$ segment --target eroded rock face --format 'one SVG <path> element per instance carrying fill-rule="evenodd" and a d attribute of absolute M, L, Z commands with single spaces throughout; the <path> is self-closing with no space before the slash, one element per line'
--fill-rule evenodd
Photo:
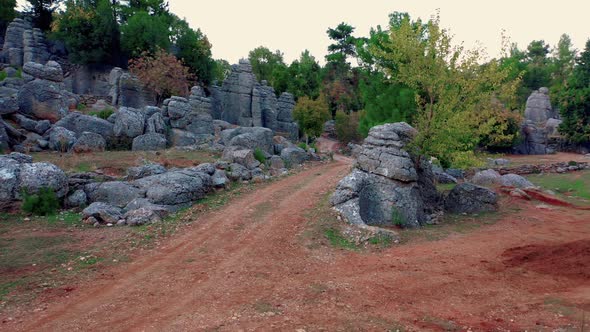
<path fill-rule="evenodd" d="M 104 138 L 100 135 L 95 133 L 89 132 L 83 132 L 77 140 L 72 147 L 72 150 L 77 153 L 81 153 L 100 152 L 105 151 L 106 147 L 106 142 Z"/>
<path fill-rule="evenodd" d="M 417 133 L 412 127 L 405 123 L 396 123 L 379 126 L 372 128 L 360 151 L 356 166 L 352 173 L 341 181 L 331 199 L 332 204 L 351 224 L 377 226 L 396 225 L 406 227 L 418 227 L 435 221 L 442 207 L 442 201 L 440 195 L 436 190 L 433 173 L 428 162 L 419 160 L 409 154 L 404 148 L 413 138 Z"/>
<path fill-rule="evenodd" d="M 42 69 L 40 70 L 36 79 L 27 83 L 19 90 L 18 97 L 19 112 L 25 115 L 41 120 L 48 120 L 54 123 L 66 116 L 73 97 L 72 94 L 67 92 L 61 82 L 44 79 L 44 77 L 48 77 L 59 76 L 52 71 L 57 71 L 61 72 L 61 67 L 56 63 L 53 64 L 57 66 L 50 65 L 44 66 L 51 69 L 52 72 L 45 75 Z"/>
<path fill-rule="evenodd" d="M 149 133 L 134 138 L 132 144 L 132 151 L 153 151 L 162 150 L 166 149 L 167 143 L 166 137 L 164 135 L 155 133 Z"/>
<path fill-rule="evenodd" d="M 177 171 L 170 171 L 166 173 L 147 177 L 137 180 L 133 182 L 136 187 L 140 188 L 146 192 L 145 196 L 152 204 L 169 205 L 176 205 L 188 203 L 202 198 L 211 190 L 212 186 L 211 176 L 205 173 L 198 171 L 194 171 L 189 168 Z"/>
<path fill-rule="evenodd" d="M 105 140 L 109 140 L 114 135 L 113 130 L 113 124 L 106 120 L 77 112 L 72 112 L 56 123 L 56 126 L 60 126 L 74 132 L 78 136 L 82 135 L 85 132 L 89 132 L 101 135 Z"/>
<path fill-rule="evenodd" d="M 3 50 L 6 52 L 7 62 L 14 67 L 21 67 L 28 62 L 32 62 L 44 63 L 48 60 L 50 55 L 47 48 L 44 35 L 39 29 L 32 27 L 31 23 L 17 17 L 8 25 L 4 42 Z"/>
<path fill-rule="evenodd" d="M 68 191 L 68 177 L 60 168 L 50 163 L 40 162 L 42 163 L 26 163 L 20 164 L 19 187 L 20 191 L 24 191 L 30 194 L 38 192 L 41 188 L 48 188 L 54 191 L 59 198 L 64 197 Z"/>
<path fill-rule="evenodd" d="M 557 129 L 561 121 L 557 112 L 553 109 L 550 100 L 548 88 L 542 88 L 537 91 L 534 91 L 528 99 L 526 105 L 524 122 L 521 126 L 521 133 L 523 137 L 523 143 L 515 148 L 516 153 L 533 155 L 553 153 L 556 151 L 550 145 L 550 137 L 559 135 Z"/>

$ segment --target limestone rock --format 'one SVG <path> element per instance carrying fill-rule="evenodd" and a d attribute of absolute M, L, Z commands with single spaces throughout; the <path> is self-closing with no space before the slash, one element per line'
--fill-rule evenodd
<path fill-rule="evenodd" d="M 156 163 L 151 163 L 140 166 L 132 167 L 127 169 L 127 180 L 134 180 L 154 175 L 163 174 L 168 170 L 163 166 Z"/>
<path fill-rule="evenodd" d="M 0 115 L 9 114 L 17 112 L 19 108 L 18 99 L 18 90 L 16 89 L 5 87 L 0 87 Z"/>
<path fill-rule="evenodd" d="M 238 147 L 230 147 L 225 149 L 223 154 L 222 159 L 231 163 L 239 164 L 249 169 L 254 169 L 260 165 L 259 161 L 255 159 L 253 151 L 248 149 L 241 149 Z"/>
<path fill-rule="evenodd" d="M 122 137 L 134 138 L 143 134 L 145 125 L 145 119 L 143 114 L 140 110 L 132 108 L 127 107 L 123 107 L 118 110 L 113 130 L 115 136 Z"/>
<path fill-rule="evenodd" d="M 126 212 L 123 217 L 126 221 L 126 224 L 132 226 L 137 226 L 159 222 L 169 214 L 169 211 L 165 208 L 154 205 L 149 205 L 136 209 Z"/>
<path fill-rule="evenodd" d="M 445 210 L 452 213 L 477 213 L 493 211 L 497 210 L 497 204 L 498 198 L 496 193 L 484 187 L 477 186 L 469 183 L 463 183 L 456 186 L 445 199 Z"/>
<path fill-rule="evenodd" d="M 280 156 L 282 160 L 283 158 L 284 163 L 288 168 L 303 164 L 306 161 L 310 159 L 306 151 L 301 148 L 297 147 L 290 147 L 282 150 Z"/>
<path fill-rule="evenodd" d="M 518 188 L 528 188 L 535 187 L 532 183 L 523 177 L 519 175 L 515 174 L 506 174 L 501 177 L 501 184 L 504 186 L 508 186 Z"/>
<path fill-rule="evenodd" d="M 482 171 L 478 172 L 472 177 L 471 182 L 476 185 L 483 186 L 487 186 L 502 185 L 502 176 L 496 171 L 492 169 Z"/>
<path fill-rule="evenodd" d="M 101 202 L 122 208 L 126 206 L 130 202 L 135 199 L 143 196 L 143 191 L 125 182 L 115 181 L 110 182 L 94 183 L 85 186 L 84 189 L 90 202 Z"/>
<path fill-rule="evenodd" d="M 105 224 L 117 224 L 119 220 L 123 218 L 123 212 L 120 208 L 101 202 L 94 202 L 82 211 L 83 219 L 94 218 L 99 222 Z"/>
<path fill-rule="evenodd" d="M 245 149 L 250 149 L 254 150 L 258 148 L 265 152 L 272 154 L 274 152 L 273 139 L 273 133 L 271 129 L 260 127 L 240 127 L 238 128 L 225 130 L 221 132 L 221 138 L 226 147 L 239 147 Z"/>
<path fill-rule="evenodd" d="M 23 73 L 28 74 L 36 78 L 47 80 L 55 82 L 63 82 L 64 78 L 62 68 L 57 62 L 53 61 L 49 61 L 44 65 L 34 62 L 27 62 L 23 67 Z"/>
<path fill-rule="evenodd" d="M 50 163 L 40 162 L 42 163 L 28 163 L 20 164 L 19 185 L 19 192 L 24 191 L 30 194 L 38 193 L 41 188 L 48 188 L 54 191 L 59 198 L 64 197 L 68 191 L 68 177 L 62 170 L 55 165 Z"/>
<path fill-rule="evenodd" d="M 203 198 L 210 190 L 212 186 L 211 177 L 207 174 L 200 172 L 191 171 L 190 169 L 175 171 L 170 171 L 166 173 L 147 177 L 134 181 L 134 185 L 146 191 L 146 198 L 151 202 L 155 204 L 166 205 L 176 205 L 191 202 Z"/>
<path fill-rule="evenodd" d="M 73 132 L 78 136 L 85 132 L 89 132 L 101 135 L 106 141 L 113 137 L 113 124 L 106 120 L 77 112 L 72 112 L 56 123 L 56 126 L 61 126 Z"/>
<path fill-rule="evenodd" d="M 58 126 L 54 126 L 46 133 L 51 148 L 57 151 L 66 152 L 70 150 L 75 143 L 77 139 L 75 133 L 65 128 Z"/>
<path fill-rule="evenodd" d="M 19 112 L 25 115 L 33 117 L 42 120 L 48 120 L 54 123 L 67 115 L 70 103 L 70 95 L 65 91 L 63 86 L 59 83 L 40 79 L 37 79 L 25 84 L 19 92 L 18 96 Z"/>
<path fill-rule="evenodd" d="M 167 145 L 167 141 L 164 135 L 155 133 L 148 133 L 134 138 L 132 144 L 132 151 L 151 151 L 162 150 L 166 149 Z"/>
<path fill-rule="evenodd" d="M 100 135 L 95 133 L 89 132 L 83 132 L 77 140 L 75 144 L 73 145 L 72 150 L 77 153 L 101 152 L 106 150 L 106 142 L 104 138 Z"/>
<path fill-rule="evenodd" d="M 77 190 L 73 193 L 68 196 L 65 201 L 65 206 L 68 208 L 75 208 L 85 206 L 87 203 L 87 198 L 86 193 L 82 190 L 78 189 L 80 190 Z"/>

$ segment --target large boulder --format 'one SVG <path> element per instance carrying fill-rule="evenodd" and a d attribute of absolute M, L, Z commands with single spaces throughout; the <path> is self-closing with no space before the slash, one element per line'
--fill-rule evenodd
<path fill-rule="evenodd" d="M 135 199 L 143 196 L 144 190 L 139 189 L 125 182 L 115 181 L 109 182 L 95 183 L 87 184 L 84 188 L 90 202 L 101 202 L 122 208 Z"/>
<path fill-rule="evenodd" d="M 301 148 L 297 147 L 290 147 L 282 149 L 282 150 L 280 155 L 284 162 L 287 167 L 293 167 L 302 164 L 306 161 L 309 160 L 309 156 L 306 151 Z"/>
<path fill-rule="evenodd" d="M 149 163 L 144 165 L 135 167 L 128 168 L 126 174 L 127 172 L 127 180 L 134 180 L 154 175 L 163 174 L 168 170 L 163 166 L 156 163 Z"/>
<path fill-rule="evenodd" d="M 227 147 L 231 146 L 254 150 L 258 148 L 265 152 L 271 154 L 274 152 L 273 139 L 273 133 L 271 129 L 260 127 L 240 127 L 238 128 L 225 130 L 221 132 L 221 137 L 222 141 Z"/>
<path fill-rule="evenodd" d="M 164 119 L 160 113 L 156 113 L 152 115 L 147 119 L 146 124 L 145 132 L 148 133 L 166 134 L 167 130 L 167 126 Z"/>
<path fill-rule="evenodd" d="M 126 224 L 130 226 L 137 226 L 159 222 L 169 214 L 169 212 L 166 208 L 155 205 L 146 206 L 126 212 L 123 217 L 126 221 Z"/>
<path fill-rule="evenodd" d="M 343 216 L 349 223 L 363 226 L 388 226 L 415 227 L 436 222 L 442 207 L 442 200 L 435 186 L 435 177 L 428 162 L 414 157 L 407 152 L 404 148 L 412 139 L 416 135 L 416 131 L 406 123 L 395 123 L 375 127 L 371 129 L 369 135 L 360 149 L 356 166 L 352 173 L 346 177 L 339 183 L 335 192 L 331 198 L 331 203 Z"/>
<path fill-rule="evenodd" d="M 18 99 L 18 90 L 6 87 L 0 87 L 0 115 L 10 114 L 17 112 L 19 108 Z"/>
<path fill-rule="evenodd" d="M 153 133 L 148 133 L 143 135 L 135 137 L 132 143 L 132 151 L 151 151 L 162 150 L 166 149 L 167 145 L 167 141 L 165 136 L 161 134 Z"/>
<path fill-rule="evenodd" d="M 102 135 L 90 132 L 83 132 L 77 140 L 72 147 L 72 150 L 77 153 L 81 153 L 100 152 L 105 151 L 106 146 L 106 142 Z"/>
<path fill-rule="evenodd" d="M 66 152 L 70 150 L 75 143 L 77 139 L 75 133 L 65 128 L 58 126 L 54 126 L 45 134 L 48 138 L 49 144 L 52 149 L 57 151 Z"/>
<path fill-rule="evenodd" d="M 471 182 L 474 184 L 481 186 L 489 186 L 502 185 L 502 176 L 496 171 L 492 169 L 487 170 L 479 171 L 472 177 Z"/>
<path fill-rule="evenodd" d="M 0 156 L 0 204 L 8 203 L 14 200 L 16 194 L 18 193 L 19 181 L 18 177 L 20 172 L 20 163 L 17 161 L 6 156 Z"/>
<path fill-rule="evenodd" d="M 121 107 L 117 113 L 117 115 L 113 129 L 115 136 L 122 137 L 134 138 L 143 134 L 144 133 L 145 121 L 144 114 L 140 110 L 127 107 Z"/>
<path fill-rule="evenodd" d="M 140 188 L 146 192 L 145 196 L 151 203 L 162 205 L 178 205 L 192 202 L 202 198 L 211 190 L 212 186 L 211 176 L 205 173 L 188 169 L 174 171 L 170 171 L 166 173 L 147 177 L 134 181 L 134 185 Z"/>
<path fill-rule="evenodd" d="M 484 187 L 483 187 L 468 183 L 463 183 L 456 186 L 451 191 L 445 199 L 445 210 L 452 213 L 475 213 L 488 212 L 497 210 L 498 197 L 496 193 Z"/>
<path fill-rule="evenodd" d="M 79 113 L 80 112 L 72 112 L 56 123 L 56 125 L 67 129 L 73 132 L 78 136 L 82 135 L 85 132 L 89 132 L 101 135 L 105 140 L 109 140 L 113 135 L 113 124 L 106 120 L 96 117 Z"/>
<path fill-rule="evenodd" d="M 19 91 L 18 98 L 19 110 L 22 114 L 42 120 L 48 120 L 53 123 L 58 121 L 67 115 L 70 103 L 70 96 L 65 90 L 62 84 L 52 81 L 36 79 L 25 84 Z"/>
<path fill-rule="evenodd" d="M 249 169 L 253 169 L 259 166 L 260 162 L 255 159 L 253 151 L 248 149 L 241 149 L 238 147 L 231 147 L 225 149 L 223 153 L 222 159 L 231 163 L 236 163 L 241 165 Z"/>
<path fill-rule="evenodd" d="M 506 186 L 518 188 L 527 188 L 536 187 L 532 183 L 525 178 L 519 175 L 515 174 L 506 174 L 501 177 L 501 185 Z"/>
<path fill-rule="evenodd" d="M 48 61 L 45 66 L 39 63 L 32 62 L 28 62 L 24 65 L 22 69 L 23 73 L 28 74 L 36 78 L 42 79 L 55 82 L 63 82 L 64 78 L 63 73 L 61 66 L 57 62 L 53 61 Z"/>
<path fill-rule="evenodd" d="M 68 177 L 60 168 L 53 164 L 44 162 L 39 163 L 26 163 L 20 164 L 19 183 L 19 193 L 23 191 L 29 194 L 38 193 L 41 188 L 46 188 L 50 189 L 56 193 L 57 197 L 62 198 L 68 193 Z"/>

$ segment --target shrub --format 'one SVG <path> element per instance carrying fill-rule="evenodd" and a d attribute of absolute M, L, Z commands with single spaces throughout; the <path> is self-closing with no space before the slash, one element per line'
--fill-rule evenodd
<path fill-rule="evenodd" d="M 254 156 L 256 160 L 263 164 L 266 162 L 266 158 L 265 154 L 260 148 L 256 148 L 254 151 Z"/>
<path fill-rule="evenodd" d="M 88 107 L 85 104 L 79 103 L 76 107 L 77 110 L 79 111 L 83 111 Z"/>
<path fill-rule="evenodd" d="M 99 111 L 90 112 L 89 115 L 91 115 L 105 120 L 109 118 L 114 112 L 114 110 L 109 108 Z"/>
<path fill-rule="evenodd" d="M 339 140 L 344 143 L 354 142 L 358 142 L 362 140 L 361 132 L 360 134 L 359 129 L 359 124 L 360 112 L 352 112 L 348 114 L 342 111 L 337 111 L 335 118 L 335 126 L 336 134 Z"/>
<path fill-rule="evenodd" d="M 404 223 L 404 217 L 396 207 L 392 207 L 391 217 L 391 221 L 393 225 L 400 227 L 403 227 Z"/>
<path fill-rule="evenodd" d="M 0 81 L 2 81 L 6 79 L 7 77 L 7 73 L 3 71 L 0 71 Z"/>
<path fill-rule="evenodd" d="M 306 143 L 302 142 L 298 144 L 298 147 L 306 151 L 308 150 L 308 147 Z"/>
<path fill-rule="evenodd" d="M 39 190 L 38 194 L 29 194 L 25 192 L 22 193 L 23 199 L 22 210 L 25 212 L 37 215 L 45 216 L 48 215 L 54 215 L 59 208 L 59 202 L 57 196 L 54 191 L 49 188 L 44 187 Z"/>

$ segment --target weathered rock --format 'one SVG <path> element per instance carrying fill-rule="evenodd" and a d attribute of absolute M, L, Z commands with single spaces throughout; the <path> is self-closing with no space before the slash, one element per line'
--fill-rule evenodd
<path fill-rule="evenodd" d="M 433 172 L 435 176 L 437 182 L 441 184 L 455 184 L 459 181 L 456 178 L 449 174 L 443 171 L 439 170 L 434 170 Z"/>
<path fill-rule="evenodd" d="M 99 222 L 105 224 L 117 224 L 118 221 L 123 218 L 123 212 L 120 208 L 101 202 L 94 202 L 82 211 L 83 218 L 86 219 L 91 218 L 95 218 Z"/>
<path fill-rule="evenodd" d="M 143 196 L 144 190 L 141 190 L 125 182 L 115 181 L 110 182 L 96 183 L 92 183 L 85 186 L 84 189 L 90 202 L 101 202 L 122 208 L 126 206 L 130 202 L 135 199 Z"/>
<path fill-rule="evenodd" d="M 248 181 L 252 179 L 252 175 L 250 171 L 245 167 L 239 164 L 235 163 L 231 164 L 230 164 L 226 171 L 227 176 L 233 181 Z"/>
<path fill-rule="evenodd" d="M 147 177 L 134 181 L 134 185 L 146 191 L 146 198 L 151 202 L 155 204 L 166 205 L 176 205 L 191 202 L 203 198 L 210 190 L 212 186 L 211 177 L 207 174 L 188 169 L 176 171 L 170 171 L 166 173 Z"/>
<path fill-rule="evenodd" d="M 0 115 L 15 113 L 19 110 L 18 97 L 18 90 L 6 87 L 0 87 Z"/>
<path fill-rule="evenodd" d="M 288 168 L 296 166 L 301 164 L 310 159 L 306 151 L 298 147 L 290 147 L 282 150 L 281 153 L 281 158 L 283 159 L 284 163 Z"/>
<path fill-rule="evenodd" d="M 56 126 L 60 126 L 74 132 L 78 136 L 82 135 L 82 133 L 87 132 L 95 133 L 101 135 L 105 140 L 109 140 L 114 135 L 113 130 L 113 124 L 106 120 L 96 117 L 79 113 L 80 112 L 72 112 L 56 123 Z"/>
<path fill-rule="evenodd" d="M 167 127 L 164 119 L 160 113 L 156 113 L 152 115 L 147 119 L 146 124 L 145 132 L 148 133 L 166 134 L 167 130 Z"/>
<path fill-rule="evenodd" d="M 14 200 L 15 197 L 18 192 L 19 182 L 18 178 L 20 171 L 20 165 L 17 161 L 6 156 L 0 156 L 0 204 L 8 203 Z"/>
<path fill-rule="evenodd" d="M 101 152 L 105 150 L 106 146 L 106 142 L 104 138 L 100 135 L 95 133 L 89 132 L 83 132 L 77 140 L 72 147 L 72 150 L 77 153 Z"/>
<path fill-rule="evenodd" d="M 73 208 L 82 207 L 86 205 L 87 203 L 87 196 L 85 192 L 83 190 L 79 189 L 74 192 L 68 196 L 65 200 L 65 206 L 69 208 Z"/>
<path fill-rule="evenodd" d="M 141 166 L 128 168 L 126 172 L 127 172 L 127 180 L 134 180 L 154 175 L 163 174 L 168 170 L 163 166 L 156 163 L 150 163 Z"/>
<path fill-rule="evenodd" d="M 193 170 L 197 172 L 201 172 L 207 174 L 211 176 L 215 173 L 216 169 L 214 165 L 210 163 L 202 163 L 197 166 L 192 168 Z"/>
<path fill-rule="evenodd" d="M 148 133 L 143 135 L 138 136 L 133 139 L 132 148 L 133 151 L 151 151 L 162 150 L 166 149 L 167 145 L 167 141 L 165 136 L 161 134 L 153 133 Z"/>
<path fill-rule="evenodd" d="M 143 84 L 135 77 L 128 73 L 123 72 L 121 68 L 114 68 L 110 75 L 109 81 L 112 87 L 111 92 L 112 104 L 120 106 L 133 108 L 137 109 L 141 109 L 147 106 L 156 104 L 156 99 L 154 94 L 150 90 L 145 88 Z"/>
<path fill-rule="evenodd" d="M 497 210 L 497 204 L 498 198 L 496 193 L 484 187 L 477 186 L 469 183 L 463 183 L 456 186 L 445 199 L 445 210 L 452 213 L 477 213 L 493 211 Z"/>
<path fill-rule="evenodd" d="M 272 169 L 277 170 L 285 168 L 285 164 L 282 158 L 278 156 L 274 155 L 270 157 L 268 161 L 269 167 Z"/>
<path fill-rule="evenodd" d="M 179 129 L 172 129 L 171 134 L 171 145 L 180 147 L 191 146 L 199 145 L 211 142 L 213 138 L 212 135 L 197 135 L 187 131 Z"/>
<path fill-rule="evenodd" d="M 25 73 L 37 78 L 55 82 L 63 82 L 64 78 L 62 68 L 57 62 L 53 61 L 49 61 L 45 66 L 40 63 L 30 62 L 25 63 L 22 69 L 24 74 Z"/>
<path fill-rule="evenodd" d="M 238 128 L 225 130 L 221 132 L 221 139 L 226 146 L 233 146 L 245 149 L 254 149 L 258 148 L 265 152 L 272 154 L 274 151 L 272 130 L 260 127 L 240 127 Z"/>
<path fill-rule="evenodd" d="M 557 128 L 561 120 L 558 120 L 559 114 L 552 108 L 547 88 L 542 88 L 537 91 L 533 92 L 527 101 L 524 123 L 521 126 L 521 135 L 524 141 L 514 149 L 516 153 L 525 154 L 546 154 L 554 152 L 549 146 L 549 136 L 554 136 L 558 135 Z"/>
<path fill-rule="evenodd" d="M 33 117 L 42 120 L 48 120 L 54 123 L 67 115 L 70 103 L 70 96 L 61 84 L 46 80 L 37 79 L 25 84 L 19 92 L 18 96 L 19 112 L 25 115 Z"/>
<path fill-rule="evenodd" d="M 553 114 L 553 110 L 551 104 L 547 88 L 542 88 L 537 91 L 535 91 L 531 94 L 527 100 L 525 112 L 525 118 L 537 124 L 545 123 Z"/>
<path fill-rule="evenodd" d="M 33 162 L 33 160 L 32 156 L 21 153 L 15 152 L 13 152 L 7 155 L 3 155 L 0 157 L 12 159 L 16 161 L 20 164 L 29 164 Z"/>
<path fill-rule="evenodd" d="M 241 165 L 249 169 L 253 169 L 259 166 L 260 162 L 255 159 L 253 151 L 248 149 L 241 149 L 238 147 L 230 147 L 225 149 L 223 154 L 222 159 L 231 163 L 236 163 Z"/>
<path fill-rule="evenodd" d="M 436 222 L 443 204 L 440 195 L 436 190 L 433 173 L 428 162 L 421 160 L 417 161 L 403 149 L 416 134 L 415 129 L 404 123 L 397 123 L 373 127 L 359 152 L 359 159 L 356 167 L 351 174 L 342 180 L 331 198 L 331 202 L 349 223 L 365 227 L 366 225 L 379 226 L 396 225 L 404 227 L 415 227 Z"/>
<path fill-rule="evenodd" d="M 40 163 L 28 163 L 20 164 L 19 185 L 19 193 L 23 191 L 29 194 L 38 193 L 41 188 L 48 188 L 55 192 L 57 197 L 62 198 L 68 193 L 68 177 L 62 170 L 55 165 L 48 163 L 42 162 Z"/>
<path fill-rule="evenodd" d="M 48 138 L 50 146 L 53 150 L 65 152 L 69 151 L 75 143 L 77 139 L 75 133 L 65 128 L 58 126 L 53 126 L 48 132 Z"/>
<path fill-rule="evenodd" d="M 224 170 L 215 170 L 215 172 L 212 176 L 212 185 L 216 188 L 224 188 L 229 184 L 229 180 Z"/>
<path fill-rule="evenodd" d="M 126 224 L 132 226 L 137 226 L 159 222 L 169 214 L 168 210 L 162 207 L 159 207 L 155 205 L 149 205 L 151 206 L 146 206 L 126 212 L 123 217 L 126 221 Z"/>
<path fill-rule="evenodd" d="M 121 107 L 117 113 L 117 115 L 113 129 L 115 136 L 121 136 L 130 138 L 134 138 L 143 134 L 145 125 L 145 119 L 143 114 L 140 110 L 126 107 Z"/>
<path fill-rule="evenodd" d="M 8 26 L 5 37 L 3 49 L 6 53 L 7 62 L 14 67 L 21 67 L 26 63 L 32 61 L 40 63 L 45 63 L 50 57 L 44 35 L 39 29 L 33 28 L 29 22 L 17 17 Z"/>
<path fill-rule="evenodd" d="M 532 183 L 523 177 L 519 175 L 515 174 L 506 174 L 501 177 L 501 184 L 504 186 L 508 186 L 518 188 L 526 188 L 535 187 Z"/>
<path fill-rule="evenodd" d="M 502 185 L 502 178 L 500 174 L 496 171 L 492 169 L 482 171 L 478 172 L 472 177 L 471 182 L 476 185 L 483 186 L 487 186 Z"/>

